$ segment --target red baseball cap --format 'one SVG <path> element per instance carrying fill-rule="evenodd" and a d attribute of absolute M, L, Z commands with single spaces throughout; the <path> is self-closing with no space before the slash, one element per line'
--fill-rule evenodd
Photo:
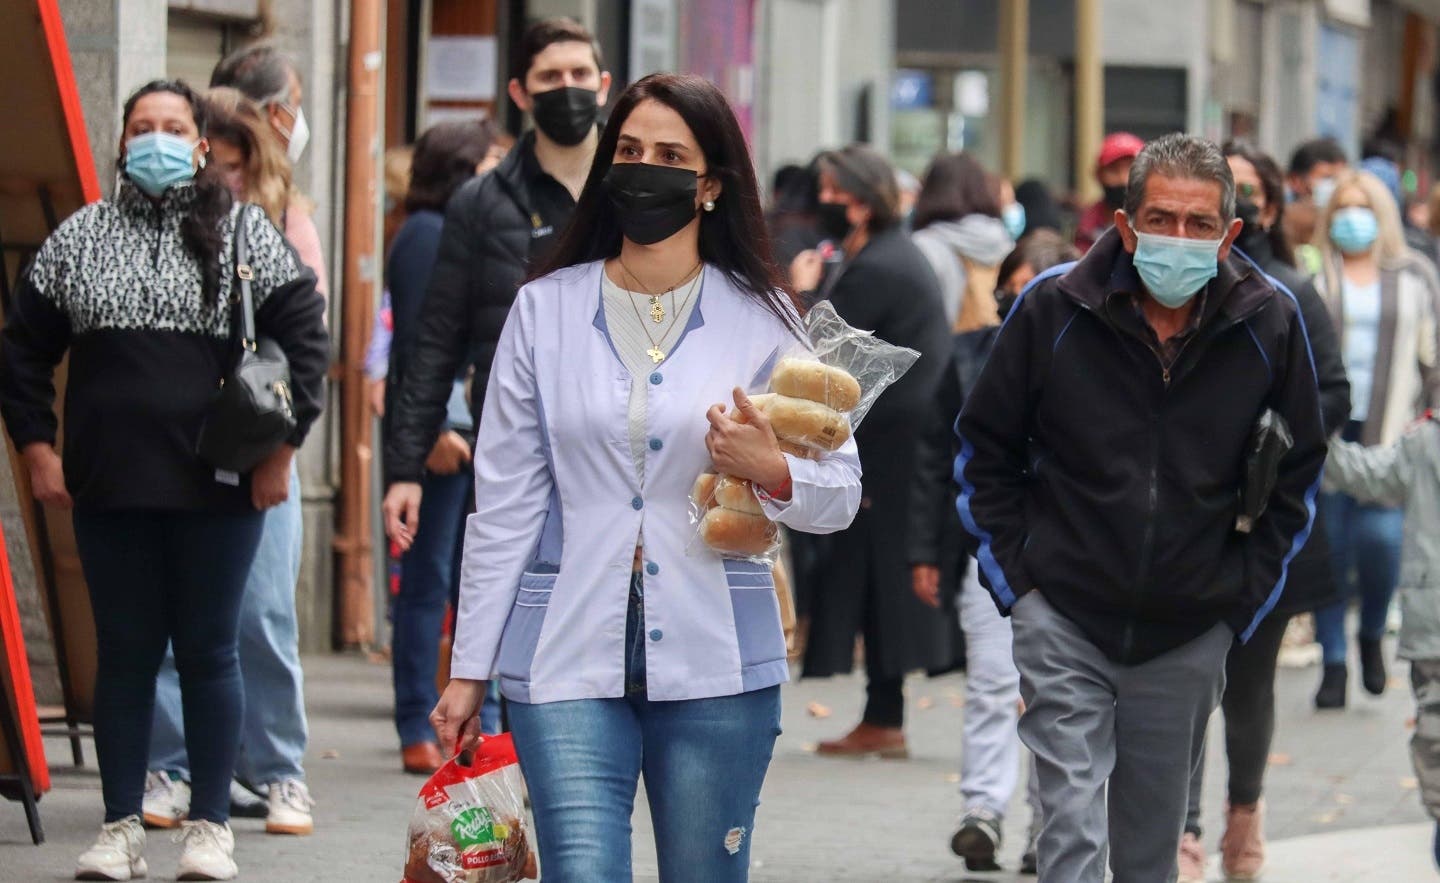
<path fill-rule="evenodd" d="M 1127 132 L 1115 132 L 1105 137 L 1102 143 L 1097 160 L 1097 169 L 1103 168 L 1123 159 L 1133 159 L 1144 149 L 1144 141 L 1135 135 Z"/>

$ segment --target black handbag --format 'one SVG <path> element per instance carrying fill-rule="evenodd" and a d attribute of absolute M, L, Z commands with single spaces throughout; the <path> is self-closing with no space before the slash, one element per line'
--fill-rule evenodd
<path fill-rule="evenodd" d="M 238 295 L 231 293 L 232 319 L 238 344 L 235 362 L 228 375 L 221 378 L 219 391 L 206 415 L 199 434 L 197 453 L 204 462 L 218 469 L 239 474 L 248 473 L 280 447 L 296 428 L 287 356 L 272 339 L 257 337 L 251 284 L 253 272 L 249 262 L 243 210 L 237 219 L 235 234 L 235 272 Z"/>

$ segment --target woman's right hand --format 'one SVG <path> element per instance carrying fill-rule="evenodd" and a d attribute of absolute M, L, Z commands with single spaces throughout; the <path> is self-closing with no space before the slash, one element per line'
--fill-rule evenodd
<path fill-rule="evenodd" d="M 454 678 L 450 681 L 428 720 L 437 734 L 443 755 L 447 758 L 455 756 L 458 752 L 473 748 L 479 741 L 478 713 L 487 690 L 487 681 Z"/>
<path fill-rule="evenodd" d="M 42 442 L 29 444 L 24 450 L 24 457 L 27 464 L 32 495 L 43 503 L 66 509 L 72 508 L 73 501 L 66 488 L 62 461 L 51 444 Z"/>

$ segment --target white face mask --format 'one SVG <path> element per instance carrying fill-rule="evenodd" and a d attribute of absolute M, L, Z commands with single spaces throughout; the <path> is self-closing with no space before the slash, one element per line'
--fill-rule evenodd
<path fill-rule="evenodd" d="M 286 150 L 287 158 L 293 166 L 298 163 L 308 143 L 310 136 L 310 131 L 302 107 L 293 109 L 293 125 L 289 132 L 276 126 L 281 135 L 287 139 L 287 146 Z M 281 102 L 281 107 L 290 112 L 290 105 Z"/>

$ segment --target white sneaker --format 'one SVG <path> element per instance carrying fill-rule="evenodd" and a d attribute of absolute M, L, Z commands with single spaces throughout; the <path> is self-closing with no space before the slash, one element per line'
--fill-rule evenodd
<path fill-rule="evenodd" d="M 268 786 L 268 813 L 266 819 L 266 832 L 271 834 L 306 835 L 313 833 L 313 821 L 312 810 L 315 804 L 304 781 L 296 779 L 286 779 Z"/>
<path fill-rule="evenodd" d="M 182 822 L 181 832 L 174 838 L 183 844 L 176 877 L 177 881 L 213 881 L 234 879 L 238 874 L 238 868 L 234 860 L 234 835 L 228 824 L 200 820 Z"/>
<path fill-rule="evenodd" d="M 145 877 L 148 872 L 147 864 L 142 855 L 147 835 L 139 816 L 130 816 L 115 822 L 104 824 L 94 845 L 79 857 L 76 867 L 75 880 L 97 880 L 126 881 Z"/>
<path fill-rule="evenodd" d="M 152 771 L 147 774 L 142 807 L 144 823 L 147 827 L 169 829 L 178 828 L 188 813 L 191 799 L 190 785 L 180 779 L 172 779 L 168 773 L 163 771 Z"/>

